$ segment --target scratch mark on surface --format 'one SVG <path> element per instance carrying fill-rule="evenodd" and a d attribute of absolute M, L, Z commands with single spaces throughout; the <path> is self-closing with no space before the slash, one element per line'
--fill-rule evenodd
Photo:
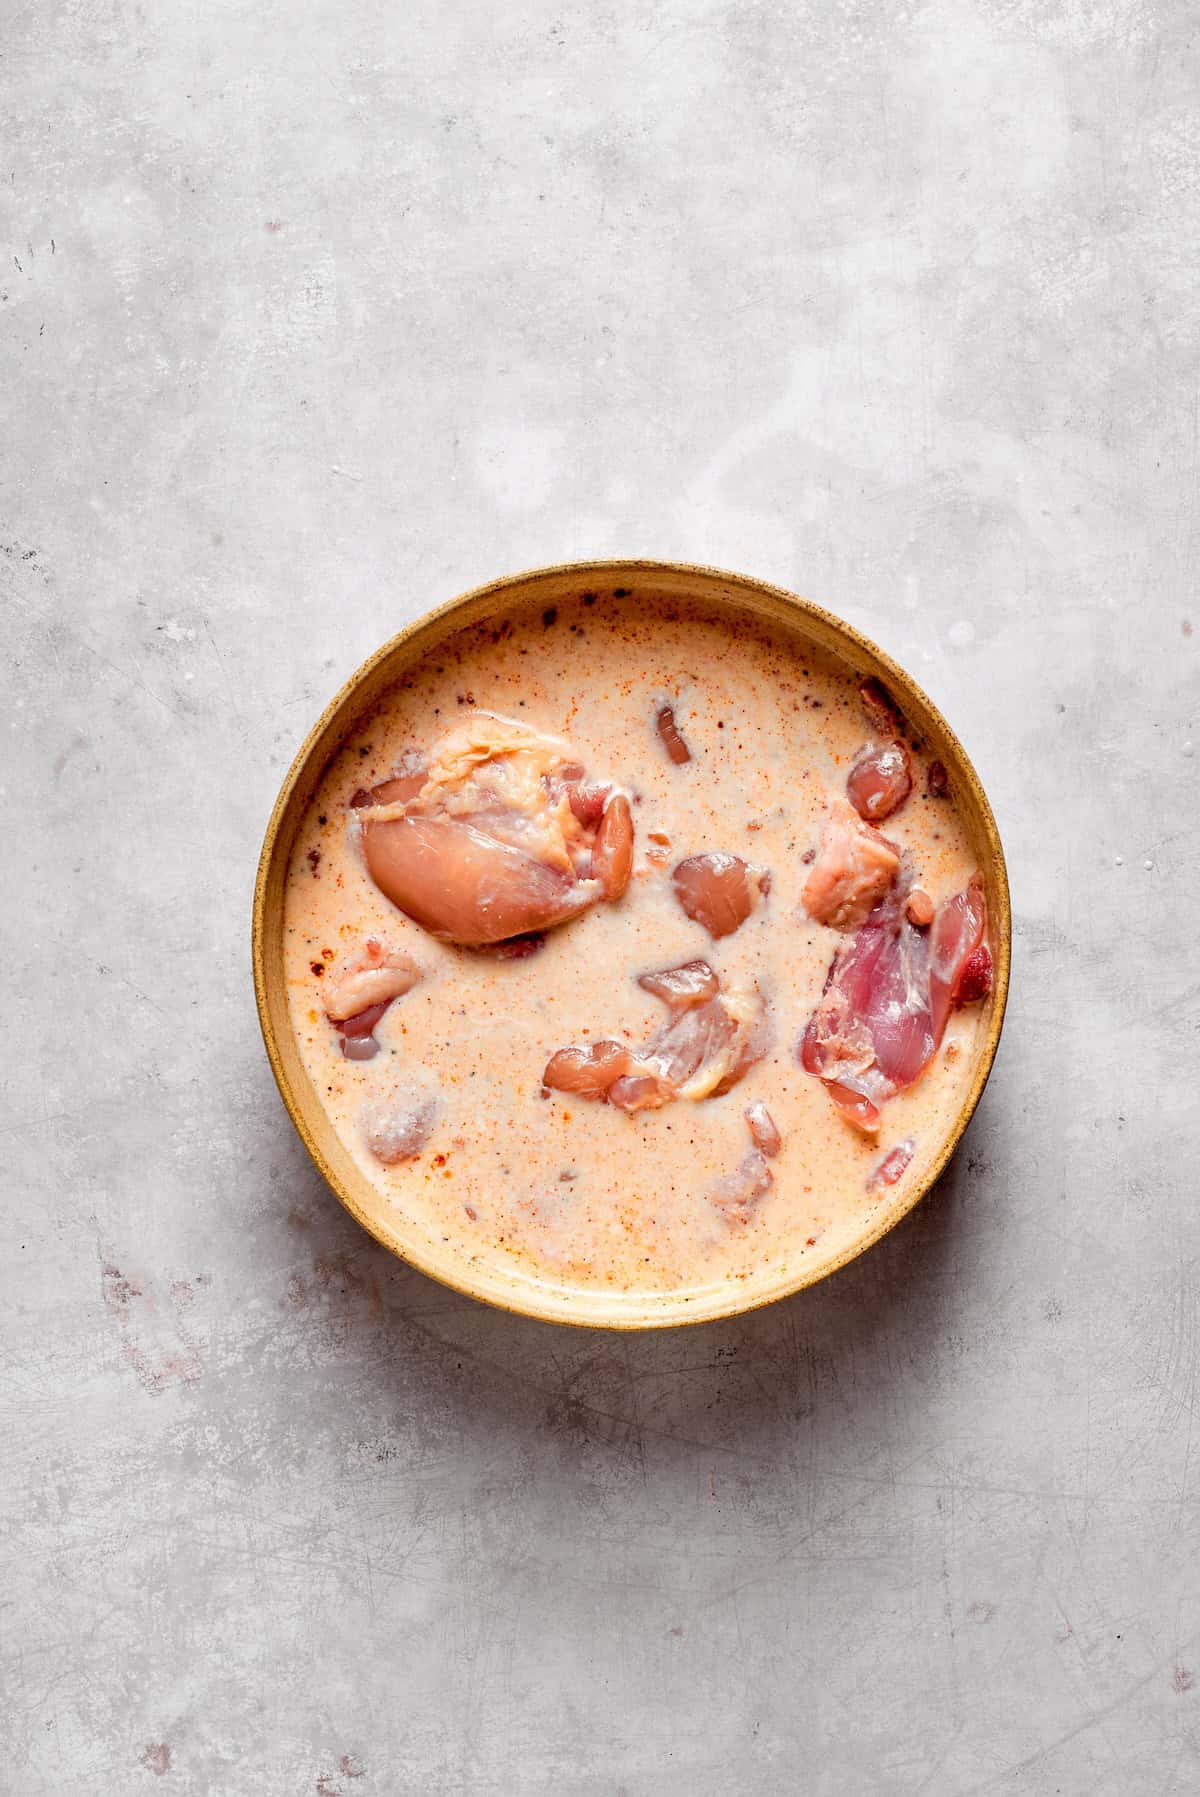
<path fill-rule="evenodd" d="M 61 633 L 125 681 L 138 687 L 174 718 L 175 712 L 171 704 L 149 686 L 137 672 L 122 666 L 93 646 L 80 632 L 64 622 L 61 616 L 50 617 L 36 607 L 19 600 L 10 592 L 5 595 L 8 602 L 50 630 Z"/>
<path fill-rule="evenodd" d="M 1161 1677 L 1170 1660 L 1158 1662 L 1150 1671 L 1130 1685 L 1119 1696 L 1103 1707 L 1090 1712 L 1076 1723 L 1018 1762 L 1009 1765 L 984 1781 L 964 1789 L 959 1797 L 982 1797 L 1045 1761 L 1052 1754 L 1095 1727 L 1120 1710 L 1137 1695 Z M 1189 1650 L 1199 1636 L 1193 1635 L 1184 1646 Z"/>

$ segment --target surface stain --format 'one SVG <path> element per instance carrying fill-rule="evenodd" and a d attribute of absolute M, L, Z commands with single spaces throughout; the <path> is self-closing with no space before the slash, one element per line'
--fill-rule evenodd
<path fill-rule="evenodd" d="M 171 1749 L 168 1743 L 150 1743 L 146 1745 L 141 1756 L 141 1765 L 158 1776 L 166 1775 L 171 1770 Z"/>
<path fill-rule="evenodd" d="M 174 1385 L 198 1383 L 202 1372 L 201 1346 L 186 1325 L 180 1313 L 192 1303 L 192 1288 L 187 1281 L 172 1282 L 166 1301 L 161 1303 L 149 1279 L 123 1272 L 113 1259 L 101 1258 L 101 1288 L 103 1302 L 120 1335 L 122 1356 L 146 1391 L 157 1396 Z M 184 1300 L 178 1294 L 180 1288 L 188 1292 Z"/>
<path fill-rule="evenodd" d="M 967 1606 L 967 1615 L 971 1620 L 981 1624 L 991 1623 L 997 1613 L 996 1605 L 986 1600 L 974 1600 Z"/>
<path fill-rule="evenodd" d="M 1180 1666 L 1175 1669 L 1172 1678 L 1172 1687 L 1176 1693 L 1181 1695 L 1191 1691 L 1195 1688 L 1196 1681 L 1194 1673 L 1188 1668 Z"/>
<path fill-rule="evenodd" d="M 331 1301 L 339 1304 L 347 1310 L 365 1308 L 372 1319 L 378 1320 L 383 1315 L 383 1301 L 378 1279 L 373 1273 L 363 1273 L 354 1255 L 343 1250 L 318 1254 L 314 1257 L 313 1268 L 319 1288 L 330 1295 Z"/>
<path fill-rule="evenodd" d="M 55 758 L 52 767 L 53 777 L 56 783 L 60 780 L 68 762 L 88 745 L 88 739 L 82 732 L 74 731 L 68 743 Z"/>
<path fill-rule="evenodd" d="M 344 1776 L 350 1778 L 363 1778 L 366 1774 L 366 1768 L 358 1758 L 351 1754 L 342 1754 L 339 1764 L 339 1769 Z"/>

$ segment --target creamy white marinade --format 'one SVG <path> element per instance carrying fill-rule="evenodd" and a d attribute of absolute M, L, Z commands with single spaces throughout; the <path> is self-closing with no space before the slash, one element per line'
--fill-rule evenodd
<path fill-rule="evenodd" d="M 839 1116 L 822 1083 L 802 1069 L 796 1052 L 844 936 L 806 916 L 801 897 L 831 801 L 845 798 L 848 771 L 874 731 L 852 674 L 793 639 L 705 609 L 602 595 L 461 633 L 394 688 L 325 772 L 298 834 L 287 881 L 285 952 L 291 1017 L 304 1064 L 344 1145 L 385 1199 L 431 1239 L 459 1242 L 465 1257 L 560 1282 L 646 1292 L 794 1271 L 805 1255 L 856 1235 L 883 1194 L 867 1189 L 872 1172 L 899 1142 L 916 1143 L 902 1183 L 918 1180 L 955 1118 L 972 1077 L 987 1004 L 953 1012 L 935 1056 L 915 1086 L 886 1100 L 878 1135 L 865 1136 Z M 353 796 L 411 767 L 472 713 L 489 713 L 564 740 L 590 775 L 627 793 L 635 830 L 633 875 L 626 893 L 549 930 L 539 951 L 515 960 L 440 942 L 390 903 L 368 877 Z M 664 1024 L 663 1006 L 636 979 L 702 957 L 730 987 L 761 992 L 767 1003 L 771 1047 L 728 1093 L 634 1113 L 543 1088 L 542 1074 L 558 1049 L 605 1038 L 642 1045 Z M 927 754 L 913 752 L 913 794 L 879 829 L 908 856 L 919 885 L 935 904 L 964 888 L 976 866 L 952 796 L 929 796 Z M 683 857 L 725 849 L 769 872 L 769 892 L 735 932 L 717 941 L 681 910 L 670 872 Z M 380 1050 L 370 1061 L 346 1060 L 327 996 L 372 940 L 421 973 L 374 1026 Z M 734 1224 L 715 1199 L 751 1145 L 745 1110 L 763 1102 L 782 1137 L 771 1188 Z M 367 1143 L 398 1094 L 434 1120 L 417 1156 L 386 1165 Z M 670 761 L 655 723 L 667 703 L 694 758 L 681 766 Z"/>

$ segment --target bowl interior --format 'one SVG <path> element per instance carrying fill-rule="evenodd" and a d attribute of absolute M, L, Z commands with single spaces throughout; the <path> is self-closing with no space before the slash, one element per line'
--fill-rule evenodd
<path fill-rule="evenodd" d="M 761 582 L 705 568 L 638 561 L 572 564 L 513 576 L 476 590 L 429 614 L 384 645 L 338 693 L 309 734 L 286 777 L 267 828 L 254 897 L 253 964 L 259 1015 L 272 1068 L 292 1120 L 316 1164 L 348 1210 L 386 1247 L 455 1289 L 511 1310 L 555 1321 L 601 1327 L 664 1327 L 744 1312 L 814 1283 L 863 1251 L 906 1214 L 936 1179 L 966 1127 L 990 1070 L 1001 1028 L 1009 978 L 1011 920 L 1004 858 L 995 821 L 973 767 L 947 723 L 912 679 L 871 642 L 819 607 Z M 473 624 L 537 606 L 544 608 L 591 591 L 697 601 L 727 611 L 732 630 L 749 614 L 836 657 L 863 676 L 875 674 L 891 687 L 915 728 L 945 764 L 953 781 L 956 803 L 985 880 L 996 978 L 979 1038 L 974 1074 L 962 1107 L 921 1181 L 875 1207 L 859 1233 L 823 1254 L 819 1246 L 782 1280 L 773 1270 L 761 1278 L 676 1291 L 622 1293 L 565 1285 L 518 1271 L 472 1264 L 455 1245 L 429 1239 L 398 1215 L 361 1172 L 339 1140 L 302 1063 L 289 1018 L 283 955 L 285 882 L 295 835 L 324 769 L 350 733 L 392 685 L 445 638 Z"/>

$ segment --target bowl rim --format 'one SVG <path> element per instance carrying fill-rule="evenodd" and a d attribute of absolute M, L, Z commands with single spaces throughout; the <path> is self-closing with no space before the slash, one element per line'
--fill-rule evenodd
<path fill-rule="evenodd" d="M 757 577 L 705 565 L 644 557 L 590 559 L 543 565 L 498 577 L 425 611 L 384 642 L 341 685 L 305 735 L 284 776 L 266 826 L 255 879 L 251 925 L 252 970 L 259 1023 L 272 1073 L 289 1117 L 311 1159 L 345 1209 L 387 1250 L 447 1288 L 507 1312 L 566 1326 L 625 1331 L 689 1326 L 744 1315 L 815 1285 L 856 1260 L 906 1217 L 938 1181 L 971 1121 L 993 1067 L 1007 1007 L 1011 959 L 1011 897 L 1003 845 L 990 802 L 966 749 L 939 709 L 909 673 L 864 633 L 813 601 Z M 890 685 L 928 717 L 955 760 L 955 774 L 966 777 L 988 851 L 989 927 L 994 965 L 988 1024 L 971 1082 L 953 1124 L 921 1178 L 892 1201 L 879 1204 L 862 1230 L 832 1256 L 795 1266 L 773 1286 L 744 1292 L 737 1284 L 638 1294 L 644 1309 L 591 1315 L 587 1307 L 617 1295 L 601 1287 L 545 1288 L 579 1297 L 581 1314 L 572 1314 L 570 1303 L 539 1304 L 540 1287 L 489 1287 L 489 1272 L 465 1260 L 453 1272 L 424 1255 L 421 1243 L 397 1245 L 334 1169 L 307 1121 L 286 1067 L 269 1000 L 267 959 L 269 945 L 268 886 L 280 853 L 289 861 L 295 831 L 281 849 L 281 829 L 298 786 L 309 777 L 313 753 L 374 672 L 417 634 L 432 631 L 483 601 L 511 594 L 516 604 L 534 604 L 533 596 L 517 597 L 522 588 L 565 579 L 603 587 L 609 576 L 693 578 L 780 603 L 799 622 L 806 617 L 885 672 Z M 337 751 L 335 747 L 312 776 L 314 786 Z M 688 1307 L 690 1296 L 705 1300 Z"/>

